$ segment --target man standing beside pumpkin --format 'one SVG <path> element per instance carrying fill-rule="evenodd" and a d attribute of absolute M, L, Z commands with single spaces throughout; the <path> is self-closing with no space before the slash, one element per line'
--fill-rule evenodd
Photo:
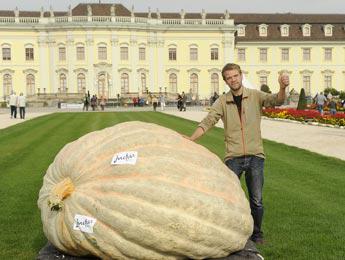
<path fill-rule="evenodd" d="M 260 129 L 262 106 L 271 106 L 282 105 L 285 99 L 285 90 L 289 83 L 289 77 L 285 74 L 281 74 L 278 79 L 280 89 L 277 94 L 270 94 L 256 90 L 245 88 L 242 84 L 242 72 L 240 66 L 236 64 L 230 63 L 225 65 L 222 71 L 222 75 L 223 79 L 230 89 L 229 92 L 220 96 L 212 106 L 209 113 L 201 122 L 191 137 L 186 137 L 194 142 L 218 122 L 219 119 L 223 119 L 224 129 L 226 153 L 224 161 L 228 168 L 231 170 L 240 178 L 244 171 L 251 210 L 254 222 L 254 228 L 251 240 L 260 244 L 264 242 L 261 227 L 264 209 L 263 210 L 262 193 L 264 178 L 263 172 L 264 166 L 264 153 Z"/>

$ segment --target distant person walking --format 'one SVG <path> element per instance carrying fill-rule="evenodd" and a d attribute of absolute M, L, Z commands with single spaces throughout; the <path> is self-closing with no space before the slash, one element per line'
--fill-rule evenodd
<path fill-rule="evenodd" d="M 210 100 L 211 102 L 210 101 L 211 104 L 209 105 L 213 105 L 213 103 L 219 98 L 219 94 L 218 96 L 217 92 L 213 92 L 215 93 L 211 96 Z"/>
<path fill-rule="evenodd" d="M 25 113 L 26 101 L 26 97 L 22 94 L 24 93 L 20 93 L 20 96 L 18 98 L 18 102 L 20 114 L 20 118 L 23 119 L 25 119 Z"/>
<path fill-rule="evenodd" d="M 334 99 L 331 98 L 330 102 L 329 102 L 328 106 L 330 110 L 330 114 L 332 115 L 336 115 L 337 111 L 337 104 L 334 100 Z"/>
<path fill-rule="evenodd" d="M 158 100 L 156 96 L 154 95 L 152 98 L 153 109 L 155 112 L 158 104 Z"/>
<path fill-rule="evenodd" d="M 101 109 L 103 112 L 106 104 L 106 100 L 104 96 L 101 96 L 100 103 Z"/>
<path fill-rule="evenodd" d="M 323 92 L 320 92 L 320 94 L 317 94 L 317 96 L 315 98 L 317 106 L 317 110 L 319 111 L 321 115 L 323 115 L 323 111 L 324 105 L 327 101 L 327 99 L 324 95 Z"/>
<path fill-rule="evenodd" d="M 90 104 L 90 96 L 87 94 L 86 93 L 84 98 L 83 105 L 84 103 L 83 107 L 83 111 L 86 111 L 84 110 L 88 111 Z"/>
<path fill-rule="evenodd" d="M 165 105 L 165 98 L 163 94 L 160 96 L 160 100 L 158 101 L 160 101 L 161 111 L 164 111 Z"/>
<path fill-rule="evenodd" d="M 18 98 L 18 97 L 14 91 L 13 90 L 10 96 L 9 101 L 9 102 L 11 114 L 11 118 L 16 118 L 17 114 Z"/>
<path fill-rule="evenodd" d="M 91 106 L 93 111 L 95 111 L 97 106 L 97 99 L 96 95 L 93 95 L 91 99 Z"/>
<path fill-rule="evenodd" d="M 187 97 L 185 93 L 184 92 L 183 90 L 181 97 L 182 97 L 182 105 L 180 111 L 186 111 L 186 105 Z"/>

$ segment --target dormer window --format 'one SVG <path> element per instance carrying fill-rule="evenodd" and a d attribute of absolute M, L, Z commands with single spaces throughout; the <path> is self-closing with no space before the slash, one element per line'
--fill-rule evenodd
<path fill-rule="evenodd" d="M 311 36 L 311 25 L 307 24 L 304 24 L 302 28 L 303 36 L 307 37 Z"/>
<path fill-rule="evenodd" d="M 285 24 L 280 26 L 281 36 L 284 37 L 288 37 L 289 35 L 289 25 Z"/>
<path fill-rule="evenodd" d="M 333 26 L 329 24 L 325 25 L 324 26 L 324 30 L 325 36 L 332 36 L 333 28 Z"/>
<path fill-rule="evenodd" d="M 259 35 L 262 37 L 267 37 L 268 25 L 264 24 L 260 24 L 262 25 L 259 25 Z"/>
<path fill-rule="evenodd" d="M 237 26 L 237 36 L 242 37 L 246 36 L 245 35 L 245 28 L 246 26 L 241 24 Z"/>

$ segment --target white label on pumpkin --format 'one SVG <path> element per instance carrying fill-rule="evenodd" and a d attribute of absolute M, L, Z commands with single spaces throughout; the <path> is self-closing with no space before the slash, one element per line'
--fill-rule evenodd
<path fill-rule="evenodd" d="M 76 214 L 74 218 L 74 222 L 73 229 L 75 230 L 79 230 L 83 232 L 89 233 L 93 233 L 93 226 L 95 225 L 96 221 L 96 219 L 94 218 L 82 215 Z"/>
<path fill-rule="evenodd" d="M 114 155 L 111 162 L 112 165 L 132 164 L 132 165 L 136 164 L 138 154 L 137 151 L 129 151 L 125 152 L 121 152 Z"/>

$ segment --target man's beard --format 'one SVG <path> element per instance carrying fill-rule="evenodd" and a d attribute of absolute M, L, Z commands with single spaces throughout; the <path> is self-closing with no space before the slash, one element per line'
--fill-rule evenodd
<path fill-rule="evenodd" d="M 238 91 L 242 86 L 242 84 L 239 84 L 238 87 L 232 86 L 231 85 L 229 86 L 232 91 Z"/>

